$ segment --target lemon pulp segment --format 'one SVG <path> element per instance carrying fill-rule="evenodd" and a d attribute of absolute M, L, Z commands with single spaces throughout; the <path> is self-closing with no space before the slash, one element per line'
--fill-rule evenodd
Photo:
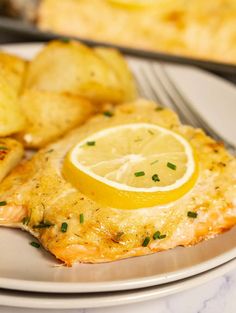
<path fill-rule="evenodd" d="M 68 153 L 65 159 L 63 167 L 63 173 L 66 179 L 68 180 L 82 192 L 103 205 L 125 209 L 134 209 L 166 204 L 176 200 L 189 191 L 195 183 L 198 175 L 196 156 L 190 144 L 181 136 L 174 132 L 153 124 L 143 123 L 136 123 L 132 124 L 127 124 L 105 129 L 96 133 L 80 142 Z"/>

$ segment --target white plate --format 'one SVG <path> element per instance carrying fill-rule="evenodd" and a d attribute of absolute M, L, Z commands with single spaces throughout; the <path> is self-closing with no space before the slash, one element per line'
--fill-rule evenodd
<path fill-rule="evenodd" d="M 59 267 L 54 266 L 56 263 L 55 259 L 49 254 L 41 249 L 37 250 L 30 246 L 29 243 L 32 239 L 29 235 L 18 230 L 0 228 L 0 248 L 2 252 L 0 260 L 0 287 L 10 289 L 40 292 L 52 292 L 71 293 L 78 292 L 82 293 L 89 292 L 93 292 L 116 291 L 147 287 L 175 281 L 198 274 L 218 266 L 236 257 L 236 228 L 214 239 L 206 241 L 190 248 L 183 248 L 179 247 L 169 251 L 159 253 L 148 256 L 140 257 L 110 263 L 100 264 L 78 264 L 71 268 Z M 168 70 L 172 70 L 175 76 L 179 77 L 183 85 L 188 83 L 189 89 L 194 89 L 199 76 L 199 87 L 201 85 L 201 94 L 208 93 L 209 88 L 216 88 L 216 80 L 217 82 L 217 91 L 221 85 L 221 80 L 218 81 L 214 76 L 211 80 L 211 75 L 202 71 L 200 77 L 197 69 L 181 66 L 168 66 Z M 40 45 L 36 44 L 17 45 L 5 46 L 4 49 L 13 53 L 30 58 L 39 50 Z M 232 91 L 232 85 L 224 82 L 221 90 L 223 99 L 227 99 L 230 90 L 230 97 L 233 97 L 236 104 L 236 90 Z M 194 101 L 196 104 L 198 95 L 193 93 Z M 236 115 L 236 106 L 234 106 L 234 111 L 230 113 Z M 206 77 L 205 83 L 203 85 L 204 73 Z M 135 66 L 135 61 L 132 59 L 132 66 Z M 191 86 L 191 79 L 192 75 L 194 78 Z M 210 95 L 208 94 L 209 103 L 210 101 Z"/>
<path fill-rule="evenodd" d="M 111 306 L 122 305 L 160 298 L 186 290 L 208 282 L 236 268 L 236 259 L 231 261 L 214 269 L 208 271 L 202 274 L 176 282 L 132 291 L 125 291 L 109 293 L 78 294 L 50 294 L 21 292 L 2 290 L 0 290 L 0 305 L 15 307 L 46 309 L 73 309 L 90 308 Z"/>

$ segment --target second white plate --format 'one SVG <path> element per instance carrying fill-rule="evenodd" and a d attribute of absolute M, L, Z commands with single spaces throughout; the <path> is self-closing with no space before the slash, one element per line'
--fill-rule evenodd
<path fill-rule="evenodd" d="M 61 295 L 49 294 L 42 294 L 22 292 L 18 292 L 3 290 L 0 291 L 0 305 L 15 307 L 46 309 L 75 309 L 90 308 L 111 306 L 122 305 L 160 298 L 167 296 L 193 288 L 210 281 L 236 268 L 236 259 L 214 269 L 190 278 L 185 279 L 180 281 L 159 286 L 146 288 L 138 290 L 107 293 L 81 294 L 65 294 Z"/>

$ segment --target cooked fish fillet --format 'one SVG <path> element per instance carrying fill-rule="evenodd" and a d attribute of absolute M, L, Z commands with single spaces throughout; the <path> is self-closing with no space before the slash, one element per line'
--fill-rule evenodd
<path fill-rule="evenodd" d="M 73 131 L 63 139 L 38 152 L 31 160 L 20 166 L 0 185 L 0 201 L 6 201 L 6 205 L 0 208 L 0 223 L 4 225 L 16 226 L 30 232 L 39 239 L 43 246 L 68 266 L 76 262 L 106 262 L 134 256 L 144 255 L 173 248 L 180 245 L 186 246 L 195 244 L 202 240 L 210 238 L 230 228 L 236 224 L 236 159 L 228 153 L 223 146 L 206 136 L 202 130 L 181 125 L 177 117 L 172 111 L 165 109 L 159 111 L 155 110 L 155 104 L 144 100 L 134 103 L 121 105 L 115 109 L 115 113 L 111 118 L 101 115 L 94 117 L 81 127 Z M 197 182 L 190 192 L 175 202 L 163 207 L 157 207 L 132 210 L 123 210 L 118 208 L 103 207 L 84 195 L 62 177 L 62 162 L 67 152 L 82 139 L 99 130 L 116 125 L 135 122 L 147 122 L 171 129 L 185 137 L 192 145 L 198 153 L 199 165 L 199 177 Z M 157 229 L 167 236 L 160 240 L 152 240 L 146 248 L 142 246 L 143 241 L 146 236 L 152 236 Z M 188 211 L 197 211 L 198 217 L 193 219 L 187 216 Z M 61 226 L 64 221 L 68 224 L 67 232 L 61 232 Z M 81 214 L 85 216 L 82 224 L 80 219 Z"/>

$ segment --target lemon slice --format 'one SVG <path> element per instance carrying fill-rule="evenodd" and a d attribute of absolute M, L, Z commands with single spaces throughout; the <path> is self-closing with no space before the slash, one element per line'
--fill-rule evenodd
<path fill-rule="evenodd" d="M 144 8 L 154 4 L 156 4 L 156 0 L 106 0 L 111 4 L 120 6 L 124 8 L 133 9 L 140 8 Z"/>
<path fill-rule="evenodd" d="M 80 142 L 68 153 L 64 161 L 63 172 L 64 176 L 68 180 L 82 192 L 103 205 L 124 209 L 134 209 L 166 204 L 179 198 L 189 191 L 195 183 L 197 178 L 197 164 L 195 155 L 191 146 L 183 137 L 172 131 L 153 124 L 143 123 L 136 123 L 132 124 L 127 124 L 105 129 L 96 133 Z"/>

